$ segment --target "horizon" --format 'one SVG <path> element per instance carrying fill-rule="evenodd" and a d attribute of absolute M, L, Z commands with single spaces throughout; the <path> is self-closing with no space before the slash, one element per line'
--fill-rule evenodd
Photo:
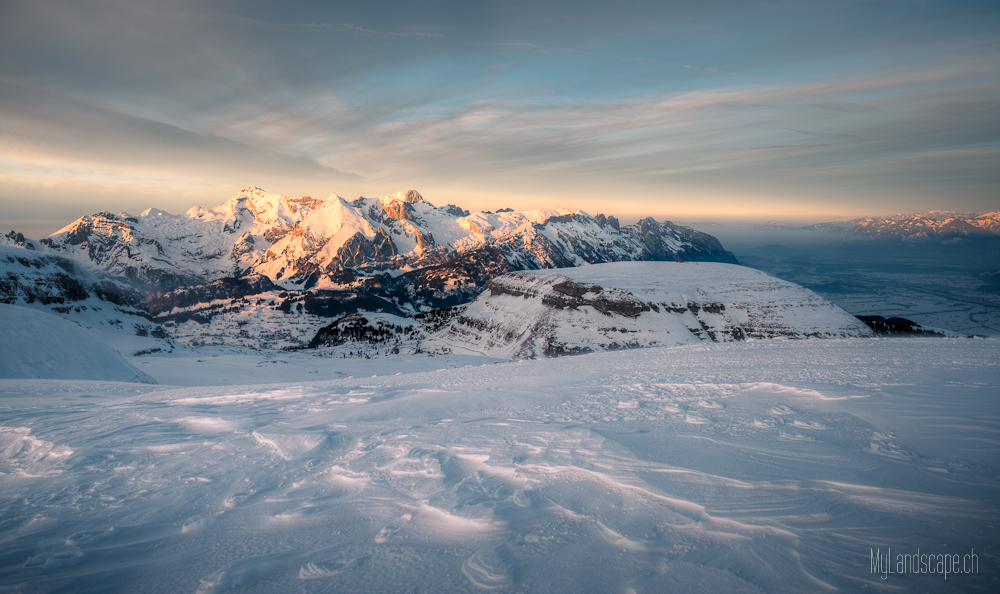
<path fill-rule="evenodd" d="M 607 211 L 592 211 L 565 204 L 556 204 L 533 208 L 524 208 L 515 210 L 557 209 L 564 208 L 595 216 L 599 214 L 616 217 L 623 225 L 631 225 L 644 218 L 651 217 L 658 221 L 668 221 L 712 234 L 711 226 L 734 229 L 744 229 L 749 226 L 772 225 L 784 225 L 807 226 L 820 223 L 837 222 L 868 218 L 887 218 L 895 216 L 932 214 L 936 213 L 962 215 L 982 214 L 995 211 L 987 210 L 965 212 L 953 210 L 933 209 L 917 212 L 897 212 L 885 214 L 827 214 L 794 216 L 789 214 L 774 216 L 769 214 L 751 215 L 688 216 L 679 218 L 676 213 L 648 214 L 643 213 L 622 215 Z M 213 204 L 192 204 L 175 211 L 151 205 L 137 211 L 116 211 L 105 209 L 81 214 L 72 218 L 12 219 L 0 218 L 0 233 L 19 232 L 27 238 L 36 240 L 53 235 L 83 217 L 95 215 L 102 211 L 139 217 L 147 210 L 159 210 L 175 216 L 184 215 L 190 208 L 212 208 L 220 206 L 250 187 L 271 194 L 277 194 L 291 198 L 316 196 L 309 194 L 298 196 L 276 192 L 252 184 Z M 502 205 L 475 210 L 466 208 L 463 204 L 437 201 L 416 189 L 426 202 L 438 207 L 450 204 L 469 210 L 472 215 L 478 212 L 494 212 L 509 207 Z M 353 198 L 334 192 L 329 193 L 320 200 L 325 200 L 336 196 L 349 201 L 359 198 L 379 198 L 398 193 L 404 193 L 415 188 L 376 195 L 359 194 Z"/>
<path fill-rule="evenodd" d="M 763 219 L 824 220 L 944 210 L 979 212 L 997 209 L 1000 153 L 1000 4 L 984 1 L 762 0 L 752 3 L 720 0 L 698 4 L 636 0 L 620 3 L 463 3 L 444 0 L 432 8 L 393 1 L 365 4 L 295 2 L 276 7 L 263 2 L 132 2 L 97 0 L 90 2 L 6 3 L 0 9 L 0 226 L 37 234 L 96 211 L 137 212 L 152 206 L 172 213 L 225 200 L 246 181 L 291 195 L 382 195 L 407 187 L 421 188 L 434 204 L 457 204 L 470 210 L 570 208 L 632 220 L 647 216 L 672 220 Z"/>

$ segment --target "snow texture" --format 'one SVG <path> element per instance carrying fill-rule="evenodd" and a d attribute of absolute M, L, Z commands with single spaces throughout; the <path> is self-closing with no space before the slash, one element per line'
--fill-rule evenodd
<path fill-rule="evenodd" d="M 392 374 L 394 361 L 358 362 L 296 356 L 295 365 L 359 376 L 314 382 L 195 387 L 47 380 L 0 380 L 0 589 L 31 592 L 636 592 L 995 592 L 1000 574 L 1000 463 L 995 450 L 1000 438 L 1000 348 L 994 340 L 910 339 L 776 340 L 665 347 L 432 370 L 443 358 L 423 357 L 427 371 L 361 378 L 379 364 Z M 873 574 L 871 552 L 977 554 L 979 573 L 952 575 Z M 184 376 L 190 359 L 156 354 L 139 360 L 176 377 Z M 229 364 L 254 368 L 254 356 L 231 354 Z M 401 359 L 399 369 L 415 369 L 413 356 Z"/>

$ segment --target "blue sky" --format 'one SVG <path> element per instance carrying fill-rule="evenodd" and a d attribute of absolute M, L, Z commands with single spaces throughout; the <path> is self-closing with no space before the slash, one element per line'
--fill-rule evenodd
<path fill-rule="evenodd" d="M 138 212 L 151 205 L 176 213 L 195 205 L 217 205 L 248 184 L 291 195 L 377 195 L 413 187 L 433 202 L 481 209 L 567 206 L 632 218 L 643 215 L 686 220 L 734 217 L 815 218 L 945 209 L 971 211 L 1000 208 L 1000 2 L 827 0 L 659 2 L 252 2 L 166 1 L 34 2 L 0 0 L 0 224 L 41 236 L 78 216 L 100 210 Z"/>

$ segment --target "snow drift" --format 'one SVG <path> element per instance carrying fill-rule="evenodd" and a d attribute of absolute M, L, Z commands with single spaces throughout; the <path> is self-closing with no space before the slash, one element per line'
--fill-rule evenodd
<path fill-rule="evenodd" d="M 3 330 L 0 342 L 0 378 L 67 379 L 155 383 L 153 379 L 126 361 L 119 353 L 93 334 L 73 323 L 56 316 L 24 307 L 0 304 L 0 326 Z"/>
<path fill-rule="evenodd" d="M 183 388 L 100 382 L 0 380 L 0 592 L 37 592 L 289 594 L 421 592 L 447 594 L 478 592 L 552 594 L 705 592 L 996 593 L 1000 570 L 1000 459 L 995 452 L 1000 429 L 1000 342 L 922 338 L 709 343 L 432 370 L 451 357 L 423 357 L 423 370 L 384 360 L 376 378 L 371 363 L 314 357 L 308 365 L 353 374 L 323 381 Z M 980 556 L 974 573 L 943 575 L 875 573 L 869 555 L 892 548 L 893 554 L 972 552 Z M 276 353 L 251 355 L 218 376 L 262 382 L 241 372 Z M 143 358 L 177 365 L 165 378 L 206 364 L 164 355 Z M 301 352 L 280 354 L 290 365 L 269 365 L 272 383 L 291 365 L 307 365 Z"/>

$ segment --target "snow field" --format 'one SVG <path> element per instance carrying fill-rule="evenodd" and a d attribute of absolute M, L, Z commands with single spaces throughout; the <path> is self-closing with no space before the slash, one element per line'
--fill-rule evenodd
<path fill-rule="evenodd" d="M 932 591 L 996 591 L 1000 558 L 997 538 L 1000 428 L 998 344 L 992 340 L 852 339 L 701 344 L 313 382 L 184 388 L 99 382 L 0 380 L 0 587 L 45 592 L 397 592 Z M 878 577 L 870 572 L 870 549 L 891 546 L 894 552 L 976 552 L 981 558 L 979 575 Z M 353 363 L 316 358 L 326 366 Z"/>

